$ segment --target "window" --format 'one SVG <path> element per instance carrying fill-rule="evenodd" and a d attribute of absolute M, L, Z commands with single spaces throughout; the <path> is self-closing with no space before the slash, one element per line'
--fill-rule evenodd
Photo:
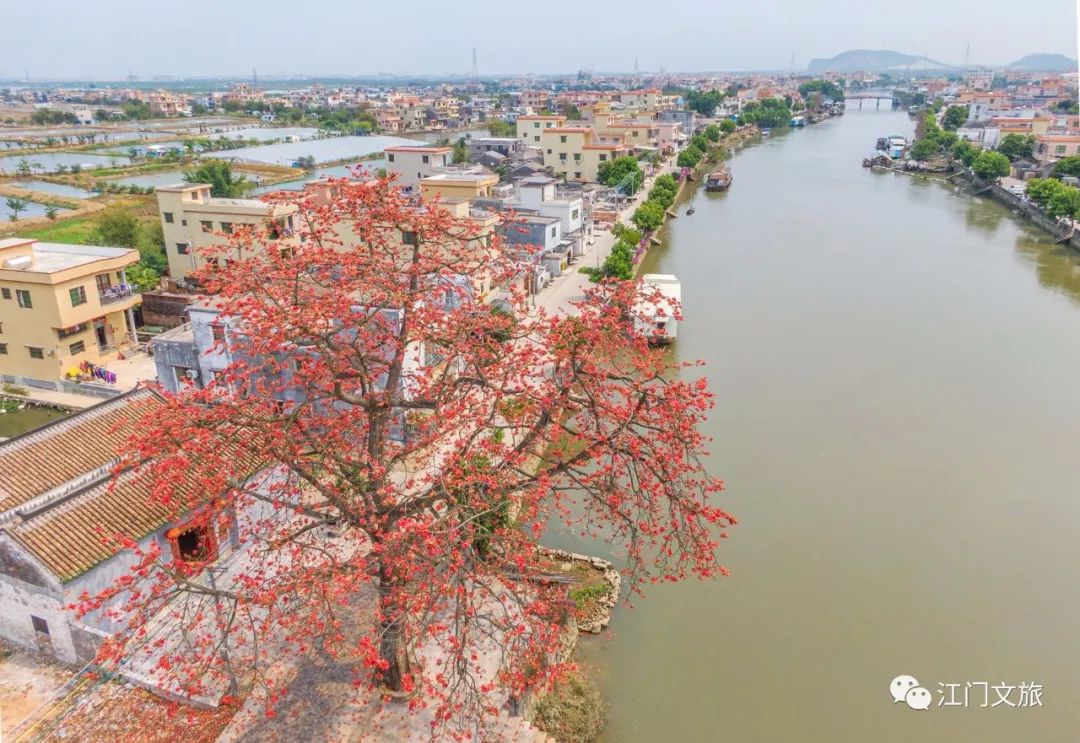
<path fill-rule="evenodd" d="M 108 273 L 95 275 L 96 286 L 99 293 L 104 293 L 107 289 L 111 288 L 111 279 Z"/>
<path fill-rule="evenodd" d="M 540 137 L 541 136 L 537 135 L 535 136 L 534 137 L 534 141 L 538 142 L 540 141 Z"/>
<path fill-rule="evenodd" d="M 211 324 L 213 340 L 216 342 L 225 342 L 226 338 L 224 326 L 219 322 L 215 322 Z"/>
<path fill-rule="evenodd" d="M 10 288 L 4 288 L 0 291 L 0 295 L 4 299 L 11 299 L 12 296 Z"/>
<path fill-rule="evenodd" d="M 567 153 L 560 153 L 559 156 L 560 161 L 565 162 L 567 159 Z"/>
<path fill-rule="evenodd" d="M 552 154 L 552 149 L 548 148 L 550 149 L 547 149 L 547 154 L 550 155 Z"/>
<path fill-rule="evenodd" d="M 540 122 L 534 122 L 533 126 L 535 127 L 533 128 L 540 128 Z"/>
<path fill-rule="evenodd" d="M 580 162 L 581 160 L 581 154 L 579 153 L 574 153 L 574 161 L 576 162 Z"/>
<path fill-rule="evenodd" d="M 565 143 L 567 142 L 567 138 L 566 135 L 560 135 L 560 141 L 561 143 Z"/>
<path fill-rule="evenodd" d="M 28 290 L 17 289 L 15 293 L 17 298 L 18 304 L 20 308 L 33 308 L 31 296 Z"/>
<path fill-rule="evenodd" d="M 1066 151 L 1066 145 L 1055 145 L 1055 155 L 1064 155 Z"/>
<path fill-rule="evenodd" d="M 183 255 L 187 255 L 190 250 L 188 243 L 176 243 L 176 249 L 178 254 Z"/>
<path fill-rule="evenodd" d="M 30 357 L 34 359 L 44 359 L 44 350 L 42 347 L 38 347 L 28 346 L 27 348 Z"/>
<path fill-rule="evenodd" d="M 174 559 L 182 561 L 197 561 L 214 559 L 216 551 L 216 541 L 212 530 L 207 523 L 183 528 L 175 528 L 167 531 L 166 536 L 172 543 Z"/>
<path fill-rule="evenodd" d="M 556 237 L 556 228 L 557 227 L 553 226 L 550 233 L 551 237 L 554 238 Z"/>
<path fill-rule="evenodd" d="M 200 225 L 203 233 L 209 233 L 213 231 L 213 222 L 209 221 L 201 220 Z"/>
<path fill-rule="evenodd" d="M 85 341 L 79 341 L 69 345 L 69 350 L 71 355 L 77 355 L 85 351 Z"/>
<path fill-rule="evenodd" d="M 164 222 L 170 224 L 174 223 L 174 218 L 173 213 L 169 212 L 163 212 Z"/>
<path fill-rule="evenodd" d="M 582 174 L 580 173 L 582 172 L 575 172 L 574 174 L 574 178 L 576 179 L 580 179 Z"/>
<path fill-rule="evenodd" d="M 0 343 L 0 355 L 7 355 L 8 353 L 8 347 L 6 343 Z"/>
<path fill-rule="evenodd" d="M 388 162 L 392 162 L 391 163 L 395 161 L 395 155 L 392 153 L 388 153 L 387 158 Z"/>
<path fill-rule="evenodd" d="M 229 222 L 222 222 L 221 225 L 222 232 L 228 234 L 232 234 L 233 230 L 233 223 Z"/>
<path fill-rule="evenodd" d="M 80 285 L 80 286 L 69 289 L 69 295 L 72 307 L 78 306 L 87 302 L 85 287 Z"/>
<path fill-rule="evenodd" d="M 599 162 L 603 162 L 607 160 L 607 155 L 605 154 L 600 154 L 599 157 Z"/>
<path fill-rule="evenodd" d="M 402 231 L 402 240 L 405 245 L 413 246 L 417 245 L 417 233 L 414 231 Z"/>
<path fill-rule="evenodd" d="M 181 225 L 183 226 L 187 226 L 187 221 L 186 219 L 182 219 L 181 221 Z"/>
<path fill-rule="evenodd" d="M 571 220 L 575 220 L 579 218 L 579 209 L 576 208 L 572 210 L 571 215 Z"/>
<path fill-rule="evenodd" d="M 46 620 L 37 616 L 31 615 L 32 625 L 35 632 L 43 634 L 47 636 L 50 634 L 48 624 Z"/>

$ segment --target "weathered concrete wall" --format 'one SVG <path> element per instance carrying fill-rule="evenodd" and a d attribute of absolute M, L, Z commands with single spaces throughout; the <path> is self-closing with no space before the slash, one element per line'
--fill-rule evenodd
<path fill-rule="evenodd" d="M 977 177 L 968 168 L 960 168 L 961 177 L 970 182 L 977 192 L 989 187 L 985 194 L 1011 209 L 1019 211 L 1024 217 L 1029 219 L 1038 226 L 1056 237 L 1061 236 L 1067 232 L 1068 228 L 1058 224 L 1057 220 L 1046 213 L 1036 205 L 1008 191 L 999 185 L 989 183 Z M 1080 234 L 1073 236 L 1066 244 L 1080 251 Z"/>
<path fill-rule="evenodd" d="M 49 632 L 48 643 L 53 653 L 59 660 L 74 664 L 81 661 L 69 628 L 69 616 L 63 607 L 63 601 L 59 593 L 48 588 L 31 584 L 0 573 L 0 636 L 16 644 L 35 650 L 47 651 L 48 647 L 39 642 L 39 633 L 35 632 L 32 616 L 40 617 L 47 623 Z"/>

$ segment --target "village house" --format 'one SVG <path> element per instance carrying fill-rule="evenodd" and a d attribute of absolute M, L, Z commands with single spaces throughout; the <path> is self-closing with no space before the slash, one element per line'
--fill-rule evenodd
<path fill-rule="evenodd" d="M 468 167 L 448 169 L 424 177 L 418 183 L 423 199 L 429 200 L 437 197 L 441 199 L 461 199 L 469 201 L 490 196 L 493 187 L 499 183 L 499 177 L 479 166 L 466 166 Z"/>
<path fill-rule="evenodd" d="M 541 146 L 545 165 L 557 176 L 561 176 L 570 180 L 592 182 L 597 181 L 599 168 L 603 163 L 632 153 L 632 149 L 625 143 L 625 139 L 610 137 L 603 137 L 590 127 L 549 127 L 542 130 Z"/>
<path fill-rule="evenodd" d="M 542 131 L 552 127 L 565 125 L 567 117 L 560 115 L 523 115 L 516 118 L 516 133 L 526 146 L 540 147 Z"/>
<path fill-rule="evenodd" d="M 121 533 L 148 550 L 155 542 L 165 555 L 179 560 L 220 554 L 237 541 L 237 525 L 216 526 L 194 520 L 170 521 L 165 508 L 155 501 L 138 471 L 130 470 L 114 475 L 120 450 L 142 417 L 164 404 L 163 398 L 148 388 L 136 389 L 0 443 L 0 637 L 74 665 L 92 661 L 100 642 L 123 627 L 118 618 L 100 610 L 80 618 L 64 607 L 78 602 L 82 594 L 95 595 L 129 572 L 137 559 L 111 538 Z M 124 601 L 121 595 L 104 608 L 115 608 Z"/>
<path fill-rule="evenodd" d="M 157 187 L 158 206 L 163 229 L 170 276 L 175 280 L 184 280 L 193 271 L 203 266 L 210 260 L 229 260 L 223 256 L 208 256 L 208 249 L 227 245 L 229 237 L 237 228 L 245 226 L 263 227 L 273 224 L 282 239 L 292 239 L 299 226 L 296 219 L 297 206 L 290 204 L 273 205 L 259 199 L 225 198 L 212 197 L 210 183 Z"/>
<path fill-rule="evenodd" d="M 126 269 L 139 261 L 138 251 L 133 249 L 45 243 L 25 238 L 0 239 L 0 371 L 6 381 L 20 384 L 60 380 L 84 362 L 103 365 L 116 359 L 136 342 L 134 309 L 142 299 L 127 279 Z"/>
<path fill-rule="evenodd" d="M 1053 160 L 1080 155 L 1080 134 L 1074 133 L 1053 133 L 1048 132 L 1035 135 L 1036 144 L 1035 151 L 1035 157 L 1040 160 Z"/>
<path fill-rule="evenodd" d="M 451 164 L 452 147 L 443 146 L 397 146 L 384 149 L 387 174 L 397 175 L 397 182 L 404 187 L 412 188 L 422 179 Z"/>

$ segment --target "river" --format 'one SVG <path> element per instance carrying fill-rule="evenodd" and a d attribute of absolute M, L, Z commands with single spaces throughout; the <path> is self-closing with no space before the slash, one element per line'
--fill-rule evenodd
<path fill-rule="evenodd" d="M 1080 553 L 1080 260 L 998 205 L 948 186 L 859 167 L 879 136 L 912 132 L 911 119 L 884 106 L 775 136 L 738 154 L 731 163 L 735 183 L 727 194 L 693 193 L 668 228 L 664 245 L 648 256 L 644 270 L 676 274 L 682 281 L 685 316 L 672 354 L 703 361 L 717 404 L 707 428 L 713 439 L 710 470 L 728 482 L 722 503 L 741 520 L 720 551 L 731 578 L 652 588 L 630 609 L 620 606 L 607 633 L 582 641 L 577 657 L 593 671 L 609 704 L 604 741 L 775 741 L 779 742 L 1076 741 L 1080 735 L 1080 602 L 1076 578 Z M 984 707 L 981 683 L 1041 684 L 1043 707 Z M 888 684 L 899 674 L 913 674 L 934 697 L 928 712 L 893 703 Z M 968 706 L 938 706 L 940 684 L 973 682 Z M 549 541 L 602 554 L 606 549 L 565 536 Z M 1020 691 L 1001 691 L 1016 705 Z"/>

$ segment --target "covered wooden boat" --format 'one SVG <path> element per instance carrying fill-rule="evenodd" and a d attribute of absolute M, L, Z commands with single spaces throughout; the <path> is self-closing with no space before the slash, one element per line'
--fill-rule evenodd
<path fill-rule="evenodd" d="M 705 187 L 707 191 L 724 191 L 732 184 L 732 176 L 730 170 L 724 166 L 720 169 L 709 174 L 706 180 Z"/>

